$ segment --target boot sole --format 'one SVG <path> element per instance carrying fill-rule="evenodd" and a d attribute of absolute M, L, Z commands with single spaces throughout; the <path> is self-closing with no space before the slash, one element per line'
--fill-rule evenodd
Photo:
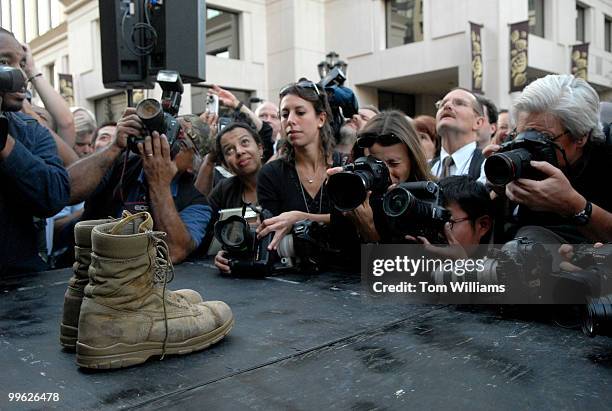
<path fill-rule="evenodd" d="M 66 325 L 63 323 L 61 323 L 60 330 L 60 344 L 67 349 L 75 351 L 76 347 L 78 334 L 78 328 L 76 327 Z"/>
<path fill-rule="evenodd" d="M 77 341 L 76 346 L 76 362 L 79 367 L 95 369 L 114 369 L 127 367 L 143 363 L 148 360 L 151 356 L 161 356 L 163 344 L 160 342 L 148 342 L 136 344 L 127 344 L 119 343 L 108 347 L 100 348 L 89 346 Z M 234 319 L 232 318 L 220 327 L 206 334 L 182 342 L 166 344 L 165 354 L 169 355 L 178 354 L 180 355 L 202 350 L 218 342 L 226 336 L 230 331 L 234 324 Z"/>

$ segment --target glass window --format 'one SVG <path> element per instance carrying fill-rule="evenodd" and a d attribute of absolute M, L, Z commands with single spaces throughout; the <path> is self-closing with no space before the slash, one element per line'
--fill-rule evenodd
<path fill-rule="evenodd" d="M 223 58 L 240 59 L 239 46 L 239 14 L 230 12 L 224 10 L 207 7 L 206 36 L 206 42 L 207 54 Z"/>
<path fill-rule="evenodd" d="M 529 27 L 530 33 L 540 37 L 544 37 L 544 0 L 529 0 L 528 5 Z"/>
<path fill-rule="evenodd" d="M 612 52 L 612 19 L 606 16 L 605 20 L 605 24 L 604 31 L 605 29 L 604 38 L 604 45 L 605 51 L 610 52 Z"/>
<path fill-rule="evenodd" d="M 423 40 L 423 0 L 389 0 L 386 4 L 386 24 L 387 48 L 390 48 L 406 44 Z"/>
<path fill-rule="evenodd" d="M 576 40 L 580 42 L 585 42 L 585 20 L 586 8 L 578 4 L 576 6 Z"/>

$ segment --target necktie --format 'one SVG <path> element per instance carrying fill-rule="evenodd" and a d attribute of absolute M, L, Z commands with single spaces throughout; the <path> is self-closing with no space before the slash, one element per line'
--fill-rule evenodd
<path fill-rule="evenodd" d="M 451 167 L 454 163 L 452 156 L 449 156 L 444 159 L 443 163 L 443 167 L 442 171 L 441 178 L 448 177 L 450 174 L 450 169 Z"/>

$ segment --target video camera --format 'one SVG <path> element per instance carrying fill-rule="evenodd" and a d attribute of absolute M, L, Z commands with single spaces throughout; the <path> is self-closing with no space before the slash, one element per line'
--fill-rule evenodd
<path fill-rule="evenodd" d="M 154 99 L 146 99 L 141 101 L 136 107 L 136 113 L 146 128 L 140 136 L 130 136 L 128 140 L 128 146 L 132 152 L 139 154 L 137 144 L 144 142 L 145 136 L 151 135 L 153 131 L 157 131 L 160 135 L 165 134 L 171 149 L 171 155 L 173 159 L 180 149 L 178 139 L 181 132 L 181 126 L 179 122 L 176 118 L 180 107 L 181 97 L 184 90 L 180 75 L 175 71 L 159 70 L 156 80 L 162 89 L 161 103 Z"/>
<path fill-rule="evenodd" d="M 353 91 L 350 88 L 342 86 L 346 80 L 346 76 L 339 67 L 335 67 L 326 77 L 321 80 L 320 84 L 325 89 L 332 112 L 332 118 L 330 122 L 334 136 L 338 136 L 340 129 L 344 123 L 344 118 L 351 118 L 353 115 L 358 114 L 359 106 L 357 99 Z"/>
<path fill-rule="evenodd" d="M 383 195 L 391 183 L 389 172 L 384 162 L 371 156 L 359 158 L 353 163 L 344 166 L 342 172 L 330 176 L 327 184 L 327 188 L 330 198 L 336 209 L 342 212 L 353 210 L 365 201 L 368 191 L 372 191 L 374 195 Z"/>
<path fill-rule="evenodd" d="M 557 144 L 547 138 L 541 133 L 535 130 L 530 129 L 521 133 L 513 140 L 502 144 L 499 151 L 486 159 L 484 168 L 487 179 L 494 185 L 505 185 L 512 181 L 520 178 L 524 178 L 536 180 L 542 180 L 546 176 L 530 165 L 530 161 L 545 161 L 556 167 L 558 166 L 556 152 Z"/>
<path fill-rule="evenodd" d="M 231 216 L 225 220 L 217 222 L 214 227 L 214 233 L 217 240 L 221 243 L 223 250 L 227 251 L 227 256 L 232 275 L 241 276 L 260 276 L 267 275 L 272 268 L 273 260 L 273 253 L 267 249 L 272 240 L 274 234 L 273 232 L 258 240 L 255 228 L 251 227 L 243 216 Z M 265 210 L 260 211 L 253 207 L 251 207 L 255 212 L 259 214 L 262 221 L 273 216 L 269 211 Z"/>
<path fill-rule="evenodd" d="M 0 65 L 0 93 L 9 93 L 23 91 L 25 88 L 25 82 L 26 80 L 23 75 L 21 70 L 8 66 Z M 5 147 L 8 135 L 8 120 L 4 114 L 0 112 L 0 152 Z M 0 97 L 0 104 L 2 103 L 2 99 Z"/>
<path fill-rule="evenodd" d="M 429 181 L 423 182 L 407 182 L 401 183 L 383 196 L 383 210 L 392 229 L 398 233 L 404 235 L 422 236 L 427 238 L 433 243 L 447 243 L 446 238 L 443 232 L 444 225 L 450 218 L 450 213 L 443 205 L 442 191 L 436 183 Z"/>

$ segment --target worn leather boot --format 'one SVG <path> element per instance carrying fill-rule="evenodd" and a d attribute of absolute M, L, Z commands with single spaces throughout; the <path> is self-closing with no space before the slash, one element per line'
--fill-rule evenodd
<path fill-rule="evenodd" d="M 75 350 L 78 334 L 78 328 L 79 316 L 85 288 L 89 281 L 88 271 L 91 259 L 90 255 L 91 251 L 91 233 L 93 228 L 97 225 L 113 222 L 118 219 L 100 219 L 98 220 L 89 220 L 78 222 L 75 226 L 74 230 L 75 244 L 75 262 L 73 265 L 73 274 L 69 281 L 64 297 L 63 313 L 60 328 L 60 342 L 62 346 L 69 350 Z M 196 290 L 176 290 L 192 303 L 202 302 L 202 298 Z M 127 213 L 126 217 L 131 214 Z"/>
<path fill-rule="evenodd" d="M 90 281 L 86 287 L 79 320 L 76 362 L 81 367 L 102 369 L 126 367 L 144 362 L 151 356 L 170 354 L 184 354 L 203 349 L 220 340 L 230 331 L 234 322 L 232 311 L 225 303 L 218 301 L 191 303 L 183 296 L 167 289 L 165 285 L 170 279 L 173 273 L 166 244 L 160 238 L 164 233 L 152 232 L 153 222 L 149 213 L 138 213 L 116 222 L 95 226 L 92 232 L 92 249 L 89 273 Z"/>
<path fill-rule="evenodd" d="M 103 219 L 99 220 L 91 220 L 78 222 L 74 227 L 75 247 L 75 262 L 73 265 L 73 274 L 69 281 L 64 297 L 63 313 L 60 328 L 60 341 L 61 345 L 71 350 L 75 350 L 78 334 L 78 325 L 79 315 L 85 287 L 89 281 L 88 272 L 90 263 L 91 241 L 91 232 L 94 226 L 111 222 L 111 219 Z"/>

